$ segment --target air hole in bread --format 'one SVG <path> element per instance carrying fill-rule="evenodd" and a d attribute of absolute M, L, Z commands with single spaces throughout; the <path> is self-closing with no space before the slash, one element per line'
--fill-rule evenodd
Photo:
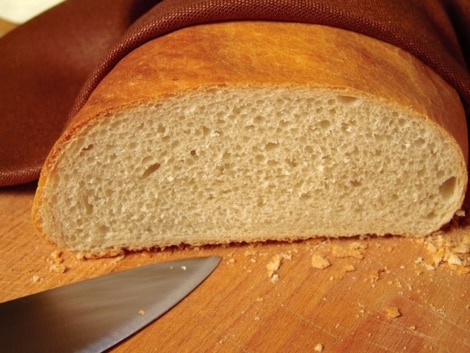
<path fill-rule="evenodd" d="M 278 143 L 277 143 L 270 142 L 265 145 L 265 149 L 268 153 L 269 152 L 273 151 L 279 148 L 280 147 Z"/>
<path fill-rule="evenodd" d="M 93 149 L 94 145 L 92 144 L 91 144 L 87 146 L 82 149 L 84 151 L 88 151 L 92 149 Z"/>
<path fill-rule="evenodd" d="M 450 199 L 455 195 L 457 186 L 457 181 L 456 177 L 450 177 L 440 185 L 439 192 L 443 200 L 448 200 Z"/>
<path fill-rule="evenodd" d="M 261 163 L 265 161 L 266 157 L 264 155 L 260 154 L 259 154 L 255 156 L 255 160 L 257 163 Z"/>
<path fill-rule="evenodd" d="M 332 123 L 328 120 L 321 120 L 318 125 L 321 129 L 325 129 L 325 130 L 329 128 L 331 124 Z"/>
<path fill-rule="evenodd" d="M 147 167 L 143 174 L 142 173 L 142 178 L 146 178 L 148 177 L 159 169 L 161 165 L 160 163 L 155 163 Z"/>
<path fill-rule="evenodd" d="M 345 95 L 338 95 L 336 99 L 341 104 L 352 104 L 357 103 L 360 101 L 359 98 Z"/>

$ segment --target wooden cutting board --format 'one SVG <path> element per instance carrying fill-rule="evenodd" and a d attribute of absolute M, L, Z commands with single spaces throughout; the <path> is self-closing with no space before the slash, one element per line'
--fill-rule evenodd
<path fill-rule="evenodd" d="M 148 327 L 115 348 L 113 352 L 332 352 L 470 352 L 470 267 L 458 265 L 459 259 L 469 262 L 470 229 L 455 229 L 442 235 L 416 240 L 397 238 L 381 238 L 328 240 L 322 239 L 292 243 L 271 243 L 141 252 L 114 258 L 91 260 L 78 259 L 75 254 L 60 250 L 36 234 L 30 222 L 30 210 L 36 186 L 26 186 L 0 189 L 0 302 L 91 277 L 146 264 L 194 256 L 219 255 L 223 260 L 216 270 L 204 283 L 172 310 Z M 456 242 L 453 246 L 440 243 Z"/>
<path fill-rule="evenodd" d="M 470 351 L 470 227 L 457 227 L 435 236 L 417 240 L 398 238 L 339 239 L 333 240 L 320 239 L 293 243 L 270 243 L 192 248 L 181 248 L 134 253 L 114 258 L 90 260 L 79 259 L 75 254 L 60 250 L 36 234 L 30 222 L 30 211 L 36 185 L 0 189 L 0 302 L 66 284 L 108 273 L 147 264 L 194 256 L 219 255 L 223 260 L 214 273 L 197 289 L 163 317 L 113 349 L 112 352 L 245 352 L 438 352 L 461 353 Z"/>

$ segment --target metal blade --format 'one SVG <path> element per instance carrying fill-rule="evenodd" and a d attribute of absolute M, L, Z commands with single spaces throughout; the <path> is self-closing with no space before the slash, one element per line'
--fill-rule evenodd
<path fill-rule="evenodd" d="M 180 260 L 141 267 L 107 275 L 27 296 L 0 304 L 0 352 L 100 352 L 111 347 L 156 319 L 180 301 L 203 281 L 215 268 L 220 261 L 219 257 L 206 257 Z"/>

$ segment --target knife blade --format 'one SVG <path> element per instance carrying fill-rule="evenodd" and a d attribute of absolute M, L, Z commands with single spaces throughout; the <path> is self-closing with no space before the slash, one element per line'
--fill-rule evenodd
<path fill-rule="evenodd" d="M 209 276 L 221 260 L 218 256 L 186 259 L 144 266 L 83 281 L 5 302 L 0 304 L 0 352 L 100 352 L 110 348 L 155 320 L 184 298 Z"/>

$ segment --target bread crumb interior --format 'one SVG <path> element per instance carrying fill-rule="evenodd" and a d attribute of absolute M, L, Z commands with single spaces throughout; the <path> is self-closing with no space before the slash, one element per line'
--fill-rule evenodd
<path fill-rule="evenodd" d="M 54 241 L 76 250 L 96 251 L 134 244 L 138 247 L 165 246 L 183 243 L 196 244 L 273 239 L 294 239 L 318 236 L 350 236 L 364 234 L 425 235 L 449 221 L 458 208 L 464 183 L 452 166 L 459 165 L 461 157 L 440 130 L 425 119 L 381 102 L 348 92 L 287 88 L 262 88 L 198 90 L 164 100 L 129 108 L 86 129 L 70 142 L 55 168 L 61 173 L 53 173 L 44 187 L 53 195 L 39 211 L 45 233 L 63 237 Z"/>

